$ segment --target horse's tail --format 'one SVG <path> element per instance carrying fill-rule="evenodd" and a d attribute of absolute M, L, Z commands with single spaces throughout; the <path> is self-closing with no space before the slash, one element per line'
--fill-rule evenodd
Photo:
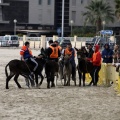
<path fill-rule="evenodd" d="M 9 62 L 5 67 L 5 72 L 7 78 L 8 76 L 7 68 L 9 64 Z"/>

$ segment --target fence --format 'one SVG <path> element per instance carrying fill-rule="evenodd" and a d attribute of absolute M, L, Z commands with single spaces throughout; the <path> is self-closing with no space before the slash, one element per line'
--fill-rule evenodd
<path fill-rule="evenodd" d="M 112 64 L 108 64 L 102 63 L 101 69 L 99 73 L 99 80 L 98 85 L 106 86 L 107 87 L 111 86 L 110 82 L 111 84 L 111 82 L 115 83 L 112 85 L 114 85 L 114 89 L 118 95 L 119 93 L 120 95 L 120 72 L 116 72 L 116 66 L 115 68 Z M 89 74 L 86 75 L 87 82 L 90 82 L 91 80 L 91 78 Z"/>
<path fill-rule="evenodd" d="M 25 40 L 23 40 L 24 38 L 23 37 L 19 37 L 19 41 L 20 47 L 24 44 L 24 41 L 29 41 L 31 45 L 31 48 L 34 48 L 39 49 L 41 45 L 41 37 L 25 37 Z M 75 44 L 74 40 L 75 38 L 73 37 L 64 37 L 64 39 L 69 39 L 71 42 L 73 46 L 77 45 L 75 46 L 79 48 L 82 46 L 85 46 L 85 42 L 88 41 L 90 41 L 94 38 L 90 37 L 76 37 L 76 42 L 76 44 Z M 52 37 L 46 37 L 46 42 L 54 38 Z M 58 40 L 56 39 L 62 39 L 59 37 L 60 38 L 57 37 L 54 39 Z"/>

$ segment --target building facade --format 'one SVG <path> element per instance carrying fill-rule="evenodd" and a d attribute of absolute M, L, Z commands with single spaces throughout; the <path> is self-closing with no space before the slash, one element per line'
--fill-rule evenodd
<path fill-rule="evenodd" d="M 62 23 L 62 0 L 18 0 L 0 0 L 0 33 L 6 34 L 8 33 L 13 34 L 14 28 L 14 19 L 18 20 L 17 21 L 17 32 L 20 33 L 20 32 L 25 33 L 30 32 L 30 31 L 35 33 L 42 32 L 53 32 L 57 34 L 57 30 L 60 29 L 61 29 Z M 85 6 L 87 6 L 90 2 L 92 0 L 65 0 L 64 22 L 64 27 L 65 35 L 71 34 L 70 33 L 70 32 L 71 23 L 73 27 L 74 26 L 78 26 L 80 27 L 84 25 L 84 18 L 82 15 L 82 13 L 86 11 Z M 116 20 L 113 24 L 110 24 L 106 23 L 107 28 L 108 27 L 112 27 L 116 32 L 118 34 L 119 29 L 120 25 L 119 21 Z M 105 0 L 110 3 L 114 10 L 115 4 L 113 0 Z M 87 24 L 87 26 L 91 26 L 93 25 Z M 70 21 L 72 20 L 72 23 Z"/>

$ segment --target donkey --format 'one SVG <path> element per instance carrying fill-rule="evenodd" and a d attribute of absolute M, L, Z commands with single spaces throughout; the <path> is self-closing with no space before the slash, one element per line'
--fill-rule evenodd
<path fill-rule="evenodd" d="M 30 61 L 26 62 L 20 60 L 14 59 L 15 60 L 11 60 L 6 66 L 5 69 L 5 73 L 7 78 L 6 79 L 6 89 L 10 89 L 9 88 L 8 84 L 10 80 L 14 75 L 14 80 L 18 87 L 19 88 L 21 88 L 21 86 L 18 82 L 18 78 L 20 74 L 21 75 L 27 79 L 29 78 L 29 74 L 30 74 L 33 68 L 33 65 L 29 62 Z M 41 83 L 40 81 L 39 85 L 41 85 L 43 81 L 43 77 L 44 78 L 42 74 L 43 66 L 45 64 L 45 60 L 43 59 L 36 58 L 36 62 L 38 63 L 38 67 L 34 74 L 35 74 L 36 86 L 38 86 L 38 75 L 40 75 L 41 79 Z M 30 79 L 31 83 L 31 86 L 34 86 L 34 80 L 32 79 Z M 7 68 L 9 65 L 10 73 L 8 76 Z"/>
<path fill-rule="evenodd" d="M 43 54 L 46 59 L 45 69 L 45 73 L 47 78 L 47 88 L 50 88 L 50 83 L 51 85 L 51 87 L 55 87 L 54 78 L 55 80 L 55 75 L 58 77 L 59 76 L 55 74 L 58 74 L 58 72 L 59 68 L 58 63 L 53 60 L 51 60 L 47 59 L 47 54 L 46 49 L 45 51 L 42 47 L 42 56 Z"/>
<path fill-rule="evenodd" d="M 51 82 L 51 87 L 55 87 L 54 79 L 56 74 L 57 73 L 58 73 L 59 68 L 58 63 L 53 60 L 48 60 L 46 63 L 45 67 L 45 71 L 47 79 L 47 88 L 50 88 L 50 84 Z"/>
<path fill-rule="evenodd" d="M 81 82 L 82 72 L 83 74 L 83 86 L 85 86 L 85 75 L 86 73 L 90 73 L 90 74 L 92 78 L 93 64 L 92 63 L 86 60 L 86 56 L 82 50 L 80 49 L 76 49 L 77 53 L 78 63 L 77 70 L 78 68 L 79 80 L 79 86 L 81 86 Z M 91 83 L 90 82 L 90 84 L 91 84 Z"/>
<path fill-rule="evenodd" d="M 70 80 L 72 73 L 72 66 L 69 59 L 69 55 L 65 55 L 67 56 L 64 56 L 64 63 L 63 72 L 64 82 L 64 86 L 68 85 L 69 87 L 70 85 Z M 76 80 L 74 80 L 74 83 L 76 87 Z M 66 83 L 66 79 L 68 78 L 68 81 Z"/>

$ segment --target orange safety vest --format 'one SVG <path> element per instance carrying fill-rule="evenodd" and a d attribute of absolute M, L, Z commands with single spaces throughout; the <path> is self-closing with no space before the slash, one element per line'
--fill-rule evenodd
<path fill-rule="evenodd" d="M 20 55 L 24 55 L 24 53 L 28 50 L 30 55 L 32 55 L 32 51 L 28 48 L 26 46 L 22 46 L 21 50 L 20 51 Z"/>
<path fill-rule="evenodd" d="M 71 56 L 72 55 L 72 51 L 69 51 L 67 47 L 65 50 L 65 55 L 70 55 Z M 75 52 L 74 55 L 75 57 Z"/>
<path fill-rule="evenodd" d="M 58 47 L 54 47 L 50 46 L 51 50 L 52 48 L 52 54 L 51 52 L 50 58 L 58 58 Z"/>

